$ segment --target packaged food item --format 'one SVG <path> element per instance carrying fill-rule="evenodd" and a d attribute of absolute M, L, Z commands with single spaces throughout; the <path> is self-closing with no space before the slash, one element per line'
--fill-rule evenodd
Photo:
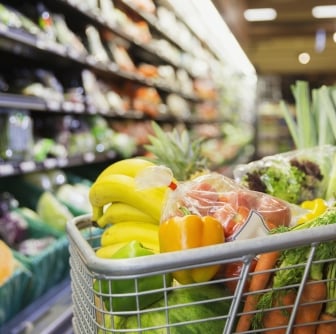
<path fill-rule="evenodd" d="M 331 190 L 335 187 L 335 182 L 332 174 L 335 174 L 333 166 L 336 158 L 336 147 L 331 145 L 325 145 L 305 149 L 295 150 L 264 157 L 262 159 L 245 164 L 238 165 L 234 170 L 234 177 L 237 182 L 249 189 L 269 194 L 284 200 L 290 203 L 299 204 L 304 201 L 320 197 L 320 198 L 329 199 L 335 196 L 335 191 Z"/>
<path fill-rule="evenodd" d="M 176 189 L 170 192 L 167 198 L 161 219 L 162 222 L 174 217 L 183 216 L 187 213 L 204 217 L 210 216 L 216 219 L 222 224 L 224 236 L 226 241 L 230 241 L 239 238 L 244 239 L 251 238 L 268 234 L 269 230 L 279 226 L 287 226 L 292 224 L 294 219 L 301 214 L 293 211 L 289 203 L 269 195 L 254 191 L 249 190 L 238 184 L 233 180 L 219 173 L 211 172 L 178 184 Z"/>
<path fill-rule="evenodd" d="M 26 160 L 31 158 L 32 147 L 33 143 L 33 123 L 30 115 L 28 111 L 22 110 L 10 110 L 4 114 L 0 114 L 0 158 L 6 161 L 21 161 Z"/>

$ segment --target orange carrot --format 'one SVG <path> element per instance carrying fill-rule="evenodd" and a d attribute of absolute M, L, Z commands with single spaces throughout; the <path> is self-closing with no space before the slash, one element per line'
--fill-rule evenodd
<path fill-rule="evenodd" d="M 301 295 L 299 307 L 298 307 L 295 319 L 295 325 L 302 325 L 294 328 L 293 334 L 315 334 L 317 325 L 303 325 L 304 324 L 318 321 L 323 306 L 323 302 L 327 295 L 327 290 L 325 282 L 321 281 L 308 281 L 305 286 Z M 314 303 L 312 304 L 302 305 L 306 303 Z"/>
<path fill-rule="evenodd" d="M 258 260 L 253 274 L 250 281 L 248 291 L 252 293 L 257 292 L 266 288 L 272 274 L 271 268 L 272 270 L 275 266 L 280 256 L 280 251 L 272 251 L 274 252 L 264 253 L 260 255 Z M 259 295 L 254 293 L 247 295 L 244 305 L 243 310 L 243 315 L 239 319 L 236 328 L 236 332 L 241 332 L 248 331 L 250 328 L 252 320 L 254 316 L 253 311 L 255 311 L 257 307 Z M 244 314 L 248 312 L 252 313 Z"/>
<path fill-rule="evenodd" d="M 322 313 L 319 320 L 321 321 L 318 325 L 317 327 L 316 334 L 335 334 L 336 332 L 336 317 L 332 315 L 326 313 Z M 332 321 L 333 322 L 323 323 L 322 323 L 322 321 Z"/>
<path fill-rule="evenodd" d="M 274 309 L 267 311 L 263 314 L 262 324 L 265 329 L 269 328 L 270 329 L 262 333 L 269 334 L 282 334 L 286 333 L 287 328 L 286 327 L 288 323 L 289 319 L 296 296 L 296 291 L 291 289 L 279 294 L 278 298 L 274 301 L 273 305 Z M 273 328 L 281 326 L 285 326 L 284 328 L 272 329 Z M 287 305 L 289 307 L 283 307 Z"/>

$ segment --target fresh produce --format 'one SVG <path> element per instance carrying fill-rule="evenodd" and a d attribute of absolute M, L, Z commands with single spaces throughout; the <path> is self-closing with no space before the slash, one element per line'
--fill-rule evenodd
<path fill-rule="evenodd" d="M 25 239 L 27 235 L 28 224 L 25 219 L 18 214 L 15 210 L 18 206 L 18 202 L 12 194 L 7 192 L 2 192 L 0 195 L 0 239 L 4 240 L 9 247 L 14 247 L 18 243 Z"/>
<path fill-rule="evenodd" d="M 290 299 L 297 294 L 297 285 L 302 281 L 305 268 L 307 262 L 311 251 L 310 245 L 300 247 L 286 249 L 279 252 L 275 252 L 260 255 L 255 271 L 257 274 L 252 276 L 250 284 L 249 291 L 257 294 L 247 296 L 244 306 L 244 311 L 250 311 L 239 318 L 237 326 L 237 332 L 243 332 L 251 327 L 255 329 L 262 328 L 272 328 L 276 322 L 286 326 L 291 312 L 282 313 L 282 319 L 279 318 L 279 312 L 274 312 L 278 315 L 272 315 L 274 310 L 271 310 L 281 299 L 287 296 Z M 316 246 L 314 256 L 314 262 L 310 267 L 308 280 L 305 285 L 300 299 L 294 324 L 298 327 L 293 328 L 293 333 L 315 333 L 316 328 L 316 324 L 307 324 L 307 322 L 313 322 L 318 320 L 323 308 L 326 295 L 326 288 L 324 280 L 324 261 L 333 258 L 336 251 L 336 241 L 320 243 Z M 281 232 L 286 233 L 292 231 L 297 231 L 336 223 L 336 207 L 331 207 L 319 216 L 300 224 L 290 227 L 282 227 L 271 232 L 273 233 Z M 268 270 L 258 274 L 259 270 L 259 265 Z M 254 288 L 254 279 L 259 286 Z M 265 288 L 271 288 L 264 292 L 261 291 Z M 259 312 L 254 314 L 254 310 Z"/>
<path fill-rule="evenodd" d="M 320 198 L 316 198 L 316 199 L 309 201 L 305 201 L 301 203 L 301 207 L 308 210 L 307 214 L 304 215 L 298 219 L 297 224 L 301 224 L 313 219 L 317 217 L 327 210 L 328 206 L 324 200 Z"/>
<path fill-rule="evenodd" d="M 336 274 L 336 261 L 331 261 L 333 262 L 328 263 L 326 270 L 326 276 L 327 280 L 326 284 L 327 292 L 327 301 L 325 307 L 323 311 L 320 315 L 319 320 L 320 322 L 317 327 L 316 334 L 332 334 L 336 333 L 336 280 L 335 282 Z"/>
<path fill-rule="evenodd" d="M 138 330 L 140 322 L 142 328 L 150 328 L 147 330 L 141 332 L 155 334 L 165 334 L 168 330 L 166 327 L 167 323 L 167 311 L 169 318 L 169 333 L 174 334 L 199 333 L 222 333 L 225 325 L 225 318 L 229 311 L 231 303 L 230 298 L 226 298 L 228 294 L 225 288 L 220 285 L 213 284 L 200 287 L 185 287 L 175 289 L 167 295 L 167 300 L 163 297 L 157 302 L 151 305 L 147 312 L 126 316 L 114 316 L 114 328 L 122 330 L 127 329 L 129 333 L 135 334 Z M 111 315 L 106 314 L 105 319 L 105 323 L 107 327 L 112 327 L 112 322 Z M 103 330 L 98 333 L 103 333 Z"/>
<path fill-rule="evenodd" d="M 147 167 L 153 166 L 153 164 L 143 159 L 137 158 L 131 158 L 116 162 L 102 171 L 90 188 L 89 198 L 92 208 L 92 220 L 99 226 L 99 219 L 103 218 L 100 222 L 105 226 L 106 222 L 103 217 L 106 206 L 115 203 L 123 203 L 134 207 L 149 216 L 158 223 L 160 219 L 167 186 L 153 187 L 143 189 L 139 189 L 135 181 L 137 174 Z"/>
<path fill-rule="evenodd" d="M 266 271 L 272 269 L 276 264 L 279 258 L 280 252 L 276 251 L 273 252 L 260 254 L 254 271 L 255 275 L 253 275 L 249 283 L 248 292 L 254 293 L 260 291 L 261 291 L 267 287 L 269 280 L 271 276 L 271 271 Z M 258 300 L 258 296 L 254 294 L 249 294 L 244 302 L 243 313 L 244 313 L 239 319 L 236 329 L 237 333 L 243 332 L 249 330 L 254 314 L 249 312 L 253 311 L 257 308 Z"/>
<path fill-rule="evenodd" d="M 296 150 L 265 157 L 257 161 L 253 161 L 247 164 L 238 165 L 234 170 L 234 177 L 237 182 L 249 189 L 269 194 L 276 197 L 284 200 L 290 203 L 299 204 L 304 201 L 319 198 L 329 200 L 336 191 L 328 188 L 336 186 L 332 182 L 332 177 L 331 172 L 336 155 L 336 147 L 332 146 L 321 146 L 300 150 Z"/>
<path fill-rule="evenodd" d="M 133 240 L 137 240 L 141 242 L 144 246 L 156 252 L 160 251 L 159 250 L 159 227 L 157 224 L 138 222 L 124 222 L 117 224 L 115 224 L 105 229 L 101 237 L 101 246 L 103 247 L 124 242 L 129 242 Z"/>
<path fill-rule="evenodd" d="M 291 87 L 296 106 L 296 120 L 294 117 L 289 111 L 284 101 L 281 101 L 281 106 L 285 120 L 287 124 L 294 143 L 297 149 L 329 144 L 334 145 L 336 142 L 336 119 L 335 106 L 332 100 L 331 92 L 335 88 L 331 87 L 325 86 L 310 91 L 309 83 L 305 81 L 299 80 Z"/>
<path fill-rule="evenodd" d="M 97 221 L 98 227 L 104 228 L 109 225 L 128 221 L 143 222 L 157 224 L 158 220 L 153 218 L 153 217 L 137 208 L 129 204 L 121 202 L 114 202 L 113 204 L 109 205 L 105 211 L 103 216 L 100 217 Z"/>
<path fill-rule="evenodd" d="M 184 181 L 189 179 L 196 174 L 208 170 L 206 158 L 202 155 L 202 146 L 203 138 L 192 140 L 187 130 L 179 131 L 175 128 L 171 132 L 165 131 L 156 123 L 152 121 L 152 127 L 155 135 L 149 135 L 148 137 L 150 144 L 145 145 L 146 150 L 154 155 L 153 160 L 156 165 L 163 165 L 171 169 L 175 178 L 179 181 Z"/>
<path fill-rule="evenodd" d="M 15 261 L 14 256 L 10 248 L 1 240 L 0 241 L 0 259 L 1 257 L 0 266 L 0 287 L 11 277 L 14 272 L 15 268 Z"/>
<path fill-rule="evenodd" d="M 148 167 L 156 165 L 150 161 L 143 158 L 137 157 L 134 158 L 123 159 L 113 163 L 104 169 L 98 176 L 96 180 L 96 181 L 100 181 L 101 180 L 105 177 L 114 174 L 121 174 L 126 175 L 131 177 L 135 177 L 139 172 Z"/>
<path fill-rule="evenodd" d="M 13 247 L 22 241 L 27 238 L 27 234 L 28 226 L 27 221 L 15 211 L 8 211 L 0 217 L 0 238 L 4 240 L 9 246 Z"/>
<path fill-rule="evenodd" d="M 159 290 L 166 286 L 170 286 L 172 282 L 170 275 L 161 275 L 146 276 L 135 280 L 131 278 L 129 279 L 118 279 L 104 280 L 97 279 L 94 284 L 94 291 L 100 296 L 102 296 L 106 309 L 115 312 L 136 310 L 139 306 L 140 309 L 146 308 L 163 297 L 163 292 Z M 138 241 L 132 240 L 114 253 L 111 257 L 111 259 L 124 259 L 138 257 L 149 256 L 155 254 L 150 249 L 146 248 Z M 143 294 L 138 294 L 146 291 L 149 293 Z M 111 297 L 105 297 L 104 294 L 105 294 Z"/>
<path fill-rule="evenodd" d="M 222 243 L 225 241 L 221 223 L 213 218 L 214 217 L 206 216 L 202 217 L 197 215 L 188 214 L 181 217 L 177 216 L 169 219 L 161 223 L 159 229 L 160 252 L 168 252 L 188 249 Z M 196 282 L 204 282 L 209 280 L 214 277 L 220 266 L 216 265 L 203 267 L 186 270 L 181 270 L 173 273 L 174 278 L 181 284 L 186 284 Z"/>
<path fill-rule="evenodd" d="M 231 179 L 215 172 L 204 174 L 179 184 L 175 191 L 168 193 L 166 204 L 162 216 L 162 222 L 172 217 L 181 215 L 180 208 L 185 208 L 193 214 L 204 216 L 210 216 L 221 222 L 225 238 L 228 241 L 233 240 L 242 228 L 248 221 L 249 216 L 254 212 L 259 213 L 266 225 L 268 229 L 283 225 L 288 226 L 291 221 L 291 211 L 288 203 L 271 196 L 246 189 L 242 187 Z"/>
<path fill-rule="evenodd" d="M 89 213 L 90 209 L 89 194 L 89 189 L 90 189 L 88 185 L 80 184 L 73 184 L 65 183 L 58 188 L 55 193 L 57 199 L 66 205 L 74 208 L 79 212 L 85 213 Z"/>
<path fill-rule="evenodd" d="M 235 293 L 237 286 L 238 283 L 242 273 L 243 265 L 244 265 L 243 261 L 234 261 L 236 262 L 232 262 L 226 263 L 221 265 L 219 270 L 214 277 L 214 279 L 220 279 L 224 278 L 225 279 L 224 283 L 228 290 L 233 294 Z M 257 259 L 252 259 L 250 264 L 249 267 L 249 272 L 254 272 L 256 267 Z M 250 279 L 248 277 L 243 290 L 245 293 L 248 289 L 250 283 Z"/>
<path fill-rule="evenodd" d="M 51 192 L 45 190 L 39 198 L 37 204 L 36 211 L 43 221 L 47 224 L 60 231 L 64 231 L 65 233 L 65 228 L 66 224 L 69 220 L 73 219 L 73 215 L 66 206 L 61 203 Z"/>
<path fill-rule="evenodd" d="M 22 254 L 26 256 L 35 256 L 37 255 L 48 247 L 55 242 L 55 238 L 51 236 L 45 236 L 47 237 L 35 238 L 29 238 L 21 242 L 18 246 L 17 250 Z"/>
<path fill-rule="evenodd" d="M 294 115 L 289 111 L 285 102 L 281 101 L 280 105 L 286 122 L 296 148 L 301 149 L 315 147 L 322 147 L 326 145 L 336 145 L 336 110 L 333 95 L 335 91 L 335 87 L 326 85 L 310 90 L 309 83 L 305 81 L 299 80 L 291 87 L 295 99 L 296 109 L 296 114 Z M 336 198 L 336 155 L 334 155 L 331 171 L 325 197 L 327 199 Z"/>

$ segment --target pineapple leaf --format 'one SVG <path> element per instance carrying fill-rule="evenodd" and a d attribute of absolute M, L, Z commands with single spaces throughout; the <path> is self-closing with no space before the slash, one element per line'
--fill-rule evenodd
<path fill-rule="evenodd" d="M 204 139 L 200 138 L 192 140 L 188 131 L 184 129 L 185 130 L 180 131 L 176 128 L 169 132 L 164 130 L 156 123 L 152 121 L 152 124 L 154 135 L 149 135 L 148 138 L 150 144 L 144 145 L 145 149 L 154 155 L 153 162 L 164 165 L 170 168 L 177 180 L 187 180 L 195 173 L 207 169 L 207 159 L 202 154 L 202 146 Z"/>

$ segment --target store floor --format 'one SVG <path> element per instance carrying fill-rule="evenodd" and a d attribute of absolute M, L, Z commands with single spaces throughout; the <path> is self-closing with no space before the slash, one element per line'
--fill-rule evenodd
<path fill-rule="evenodd" d="M 18 314 L 0 329 L 0 334 L 73 334 L 72 325 L 72 306 L 71 293 L 70 278 L 66 278 L 66 279 L 53 288 L 40 298 Z"/>

